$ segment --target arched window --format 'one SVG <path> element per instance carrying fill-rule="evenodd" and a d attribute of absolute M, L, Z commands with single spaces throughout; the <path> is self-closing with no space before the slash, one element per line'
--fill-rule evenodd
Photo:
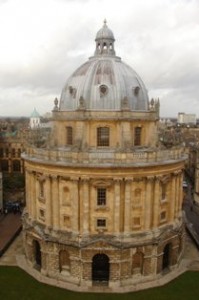
<path fill-rule="evenodd" d="M 67 126 L 66 129 L 66 145 L 72 145 L 73 143 L 73 128 L 71 126 Z"/>
<path fill-rule="evenodd" d="M 65 250 L 61 250 L 59 254 L 59 262 L 60 272 L 64 272 L 62 271 L 69 273 L 70 273 L 70 257 L 69 252 Z"/>
<path fill-rule="evenodd" d="M 173 246 L 169 243 L 168 245 L 167 243 L 163 250 L 162 266 L 162 270 L 168 269 L 170 265 L 171 255 L 171 246 Z"/>
<path fill-rule="evenodd" d="M 103 43 L 103 49 L 107 50 L 105 49 L 107 49 L 107 44 L 105 43 Z"/>
<path fill-rule="evenodd" d="M 133 255 L 132 262 L 132 274 L 140 274 L 138 273 L 142 274 L 143 270 L 143 258 L 144 256 L 142 252 L 140 251 L 135 251 L 137 252 Z"/>
<path fill-rule="evenodd" d="M 65 206 L 70 206 L 71 205 L 70 200 L 70 193 L 68 187 L 64 186 L 66 187 L 63 187 L 63 191 L 62 196 L 63 194 L 62 199 L 62 205 Z"/>
<path fill-rule="evenodd" d="M 39 196 L 43 198 L 44 196 L 44 182 L 45 181 L 41 180 L 39 182 Z"/>
<path fill-rule="evenodd" d="M 141 144 L 141 134 L 142 128 L 140 127 L 135 127 L 134 132 L 134 146 L 140 146 Z"/>
<path fill-rule="evenodd" d="M 161 187 L 162 185 L 162 195 L 161 196 L 162 200 L 165 200 L 166 198 L 167 184 L 166 183 L 162 183 Z"/>
<path fill-rule="evenodd" d="M 109 128 L 107 127 L 101 127 L 97 128 L 97 146 L 109 146 Z"/>
<path fill-rule="evenodd" d="M 136 188 L 134 192 L 134 202 L 133 200 L 134 204 L 140 204 L 141 202 L 141 189 L 140 188 Z"/>
<path fill-rule="evenodd" d="M 36 267 L 40 269 L 42 265 L 41 249 L 40 243 L 36 240 L 34 240 L 33 243 L 34 252 Z"/>

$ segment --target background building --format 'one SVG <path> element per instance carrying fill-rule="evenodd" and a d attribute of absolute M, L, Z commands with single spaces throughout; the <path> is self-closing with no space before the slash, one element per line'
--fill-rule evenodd
<path fill-rule="evenodd" d="M 158 143 L 159 100 L 149 100 L 147 91 L 143 82 L 133 69 L 127 65 L 115 53 L 113 32 L 107 27 L 106 22 L 96 35 L 96 47 L 94 56 L 76 70 L 67 81 L 62 91 L 60 102 L 56 98 L 53 113 L 53 126 L 50 141 L 41 147 L 28 147 L 24 155 L 26 178 L 26 208 L 23 221 L 24 242 L 28 271 L 33 274 L 41 273 L 55 283 L 62 282 L 62 286 L 78 290 L 92 290 L 97 285 L 102 292 L 105 284 L 111 292 L 116 288 L 121 291 L 128 291 L 134 285 L 149 281 L 155 281 L 164 275 L 165 270 L 171 272 L 179 267 L 183 252 L 184 240 L 184 229 L 182 215 L 184 149 L 178 146 L 167 149 Z"/>
<path fill-rule="evenodd" d="M 192 125 L 196 125 L 196 120 L 197 122 L 196 115 L 194 114 L 188 114 L 180 112 L 179 114 L 178 112 L 178 124 Z"/>
<path fill-rule="evenodd" d="M 2 173 L 0 173 L 0 212 L 3 212 L 3 190 L 2 177 Z"/>

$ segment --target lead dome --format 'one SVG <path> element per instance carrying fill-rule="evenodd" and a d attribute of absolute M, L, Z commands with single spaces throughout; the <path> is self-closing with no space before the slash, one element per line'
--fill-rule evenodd
<path fill-rule="evenodd" d="M 59 111 L 73 111 L 78 109 L 83 102 L 85 109 L 90 110 L 101 110 L 99 111 L 107 110 L 118 111 L 122 109 L 124 102 L 130 111 L 144 111 L 148 110 L 148 96 L 146 88 L 143 82 L 136 72 L 129 66 L 122 61 L 121 58 L 115 55 L 114 44 L 115 39 L 113 33 L 108 27 L 105 20 L 104 25 L 97 33 L 95 41 L 96 45 L 94 56 L 90 57 L 89 60 L 79 67 L 68 79 L 61 93 L 60 104 Z"/>

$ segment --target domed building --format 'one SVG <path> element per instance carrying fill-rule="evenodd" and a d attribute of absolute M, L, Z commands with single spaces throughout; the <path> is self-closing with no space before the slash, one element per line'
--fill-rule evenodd
<path fill-rule="evenodd" d="M 113 33 L 104 21 L 103 27 L 97 33 L 95 41 L 96 45 L 94 56 L 76 70 L 67 81 L 62 91 L 60 101 L 56 98 L 53 113 L 53 128 L 49 144 L 44 148 L 29 147 L 24 155 L 26 175 L 26 207 L 23 219 L 23 229 L 27 268 L 30 273 L 46 282 L 79 291 L 128 291 L 141 287 L 148 282 L 152 284 L 166 274 L 174 272 L 178 269 L 183 254 L 184 238 L 184 231 L 182 215 L 182 188 L 184 161 L 184 152 L 182 148 L 163 149 L 158 141 L 159 100 L 149 100 L 145 85 L 133 69 L 124 63 L 115 53 Z"/>

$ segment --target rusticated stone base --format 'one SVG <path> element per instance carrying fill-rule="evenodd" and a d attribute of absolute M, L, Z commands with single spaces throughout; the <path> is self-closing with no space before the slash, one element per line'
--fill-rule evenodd
<path fill-rule="evenodd" d="M 59 238 L 53 237 L 53 233 L 49 236 L 45 235 L 42 230 L 34 227 L 24 229 L 24 241 L 26 257 L 23 268 L 36 277 L 42 278 L 42 281 L 51 284 L 61 286 L 71 290 L 107 292 L 125 292 L 147 287 L 148 285 L 153 286 L 158 285 L 159 279 L 165 277 L 173 279 L 172 273 L 178 274 L 178 270 L 182 257 L 184 241 L 184 228 L 182 224 L 176 228 L 170 227 L 170 229 L 157 232 L 155 237 L 149 239 L 146 235 L 138 236 L 136 240 L 130 237 L 121 239 L 114 238 L 101 235 L 93 237 L 79 237 L 79 241 L 73 238 L 67 238 L 61 242 Z"/>

